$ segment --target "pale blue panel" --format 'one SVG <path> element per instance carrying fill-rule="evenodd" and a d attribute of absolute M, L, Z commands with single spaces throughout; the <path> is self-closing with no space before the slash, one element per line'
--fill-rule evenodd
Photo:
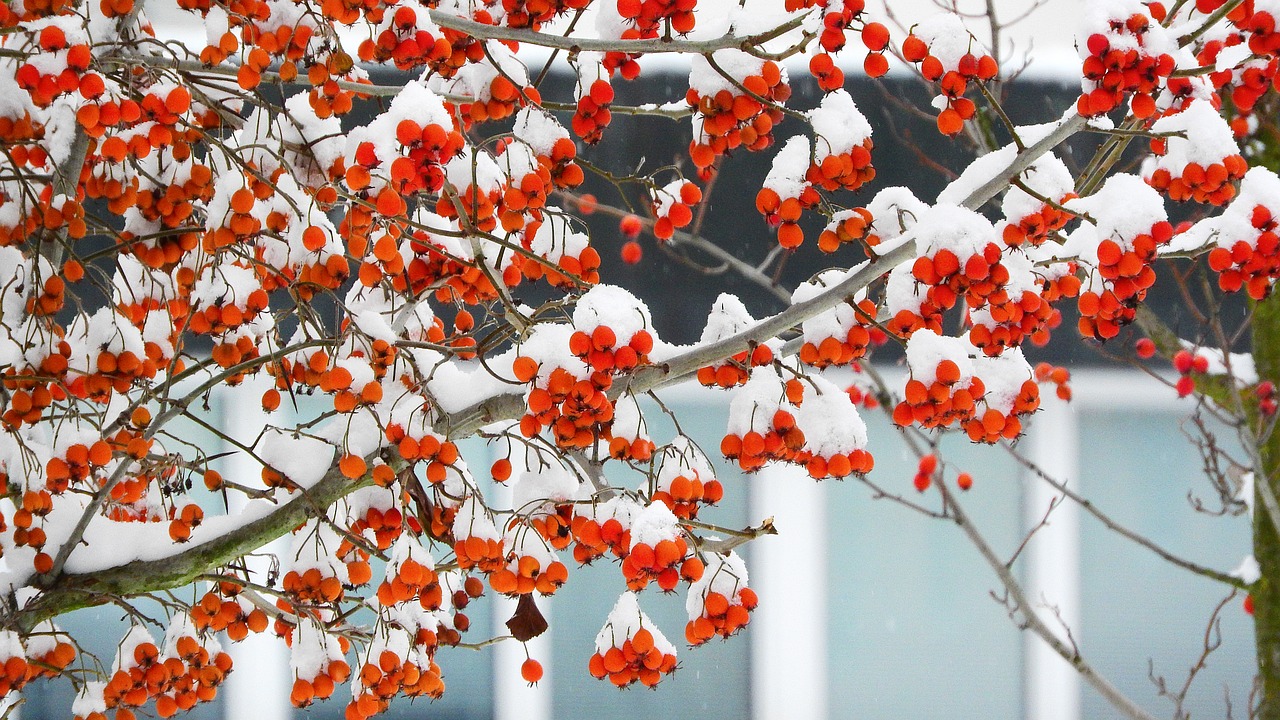
<path fill-rule="evenodd" d="M 1229 593 L 1229 588 L 1169 565 L 1148 551 L 1120 537 L 1090 518 L 1083 523 L 1082 556 L 1083 651 L 1089 661 L 1124 692 L 1159 717 L 1172 715 L 1172 704 L 1158 696 L 1148 677 L 1148 663 L 1174 687 L 1180 687 L 1203 649 L 1203 637 L 1212 608 Z M 1082 490 L 1113 518 L 1178 555 L 1229 572 L 1251 551 L 1248 517 L 1216 517 L 1195 512 L 1188 503 L 1188 492 L 1207 499 L 1212 491 L 1203 476 L 1199 454 L 1182 433 L 1179 416 L 1172 413 L 1092 412 L 1081 415 Z M 1187 709 L 1193 717 L 1225 717 L 1224 686 L 1229 689 L 1235 714 L 1242 715 L 1255 671 L 1252 623 L 1242 609 L 1242 596 L 1238 595 L 1222 613 L 1223 647 L 1210 657 L 1208 665 L 1192 689 Z M 1096 693 L 1085 690 L 1085 718 L 1115 717 L 1115 713 Z M 1225 447 L 1234 447 L 1227 432 L 1219 436 Z"/>
<path fill-rule="evenodd" d="M 828 494 L 828 641 L 830 718 L 942 720 L 1013 718 L 1021 714 L 1021 636 L 989 593 L 999 582 L 955 524 L 922 516 L 888 500 L 872 500 L 872 492 L 858 481 L 823 481 Z M 1019 539 L 1019 488 L 1014 464 L 1002 450 L 974 445 L 957 435 L 944 442 L 944 457 L 975 476 L 974 488 L 962 496 L 963 504 L 998 552 L 1011 554 Z M 876 467 L 869 477 L 883 488 L 936 507 L 940 498 L 935 490 L 919 496 L 911 483 L 918 464 L 896 429 L 879 413 L 865 412 Z"/>

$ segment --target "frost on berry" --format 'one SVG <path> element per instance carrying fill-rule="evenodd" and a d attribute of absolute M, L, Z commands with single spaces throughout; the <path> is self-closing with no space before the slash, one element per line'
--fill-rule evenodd
<path fill-rule="evenodd" d="M 865 290 L 802 323 L 803 344 L 799 356 L 801 362 L 819 368 L 846 365 L 863 357 L 872 339 L 873 324 L 877 314 L 874 304 L 867 299 Z M 793 303 L 802 302 L 818 295 L 825 288 L 843 281 L 848 275 L 865 267 L 865 262 L 845 272 L 837 270 L 824 271 L 812 280 L 797 287 L 792 296 Z"/>
<path fill-rule="evenodd" d="M 554 214 L 549 214 L 535 227 L 525 232 L 524 241 L 529 251 L 551 263 L 552 268 L 528 258 L 523 259 L 522 271 L 531 281 L 545 277 L 549 284 L 559 287 L 571 287 L 578 281 L 593 284 L 599 281 L 600 256 L 595 248 L 591 246 L 589 236 L 575 229 L 559 211 L 553 207 Z"/>
<path fill-rule="evenodd" d="M 1193 250 L 1210 247 L 1208 259 L 1210 268 L 1218 273 L 1218 286 L 1226 292 L 1246 291 L 1252 299 L 1261 300 L 1268 296 L 1275 280 L 1280 274 L 1280 241 L 1277 237 L 1275 215 L 1280 212 L 1280 179 L 1270 170 L 1259 167 L 1249 169 L 1240 185 L 1240 193 L 1220 215 L 1200 220 L 1174 242 L 1177 250 Z"/>
<path fill-rule="evenodd" d="M 902 55 L 908 62 L 919 63 L 920 72 L 926 80 L 938 83 L 940 94 L 935 98 L 934 106 L 941 111 L 936 121 L 938 129 L 943 135 L 955 136 L 963 129 L 963 123 L 975 116 L 976 104 L 964 96 L 970 82 L 980 83 L 993 79 L 998 73 L 997 63 L 964 25 L 959 15 L 945 12 L 934 15 L 915 25 L 902 45 Z"/>
<path fill-rule="evenodd" d="M 740 147 L 759 152 L 773 142 L 772 128 L 782 120 L 781 107 L 792 94 L 785 68 L 771 60 L 764 60 L 737 49 L 723 49 L 712 53 L 710 62 L 701 56 L 692 56 L 689 89 L 685 99 L 693 110 L 693 140 L 690 146 L 690 156 L 704 177 L 716 159 Z"/>
<path fill-rule="evenodd" d="M 461 115 L 465 126 L 478 122 L 503 119 L 515 113 L 517 105 L 524 105 L 529 100 L 539 100 L 537 90 L 530 86 L 527 69 L 508 46 L 495 40 L 483 41 L 485 55 L 492 61 L 465 64 L 452 78 L 433 77 L 430 82 L 433 89 L 442 94 L 460 98 L 453 104 Z"/>
<path fill-rule="evenodd" d="M 1248 167 L 1225 120 L 1209 101 L 1193 100 L 1181 111 L 1161 118 L 1152 124 L 1152 132 L 1171 133 L 1169 137 L 1152 139 L 1152 146 L 1157 155 L 1147 177 L 1152 186 L 1165 192 L 1175 201 L 1193 200 L 1214 205 L 1224 205 L 1235 195 L 1236 189 L 1233 182 L 1243 177 Z"/>
<path fill-rule="evenodd" d="M 773 361 L 774 353 L 771 344 L 762 344 L 736 354 L 722 362 L 700 368 L 697 373 L 698 382 L 709 387 L 731 388 L 745 383 L 750 376 L 750 367 L 768 364 Z M 722 293 L 713 304 L 699 341 L 700 345 L 707 345 L 730 337 L 749 328 L 755 322 L 740 299 L 733 295 Z"/>
<path fill-rule="evenodd" d="M 842 89 L 824 95 L 818 108 L 808 111 L 807 116 L 815 132 L 813 162 L 805 177 L 815 185 L 829 191 L 840 189 L 855 190 L 875 178 L 875 170 L 871 163 L 871 126 L 856 106 L 851 96 Z"/>
<path fill-rule="evenodd" d="M 678 436 L 663 449 L 660 467 L 652 499 L 663 502 L 680 519 L 695 519 L 702 505 L 715 505 L 723 497 L 723 488 L 709 461 L 699 448 L 684 436 Z"/>
<path fill-rule="evenodd" d="M 1005 243 L 1013 248 L 1025 244 L 1040 245 L 1053 233 L 1064 228 L 1073 216 L 1063 208 L 1062 204 L 1075 197 L 1074 179 L 1064 163 L 1051 152 L 1040 158 L 1020 175 L 1020 180 L 1037 195 L 1052 201 L 1055 205 L 1048 203 L 1018 187 L 1010 187 L 1003 198 L 1001 210 L 1005 223 L 998 227 Z"/>
<path fill-rule="evenodd" d="M 790 401 L 783 380 L 773 368 L 761 367 L 753 370 L 747 383 L 735 391 L 730 403 L 726 434 L 721 443 L 721 453 L 730 459 L 735 459 L 742 470 L 750 472 L 759 469 L 771 460 L 795 461 L 804 446 L 804 432 L 796 425 L 795 416 L 798 407 Z"/>
<path fill-rule="evenodd" d="M 622 571 L 629 589 L 637 591 L 644 589 L 651 581 L 656 582 L 664 592 L 672 592 L 683 575 L 691 574 L 701 576 L 701 564 L 696 557 L 690 557 L 688 544 L 682 533 L 678 518 L 664 502 L 654 501 L 632 519 L 630 529 L 631 545 L 622 564 Z"/>
<path fill-rule="evenodd" d="M 561 562 L 550 542 L 532 524 L 515 521 L 510 525 L 504 535 L 503 546 L 507 553 L 504 565 L 489 573 L 489 584 L 495 591 L 509 596 L 528 595 L 535 591 L 544 596 L 553 594 L 569 578 L 566 566 Z"/>
<path fill-rule="evenodd" d="M 477 495 L 469 495 L 463 502 L 457 513 L 453 524 L 454 548 L 459 567 L 463 569 L 475 568 L 483 572 L 491 572 L 500 568 L 504 562 L 504 546 L 502 537 L 487 509 Z"/>
<path fill-rule="evenodd" d="M 990 222 L 978 213 L 962 207 L 939 204 L 923 212 L 911 234 L 915 241 L 918 255 L 911 268 L 912 276 L 925 287 L 927 300 L 940 311 L 946 311 L 963 298 L 972 308 L 982 307 L 1009 282 L 1009 270 L 1001 263 L 1002 249 L 995 241 L 996 234 Z"/>
<path fill-rule="evenodd" d="M 1104 115 L 1128 101 L 1132 112 L 1136 117 L 1149 118 L 1156 110 L 1155 97 L 1175 67 L 1176 39 L 1167 29 L 1148 15 L 1148 7 L 1137 0 L 1110 2 L 1092 0 L 1086 6 L 1076 45 L 1082 59 L 1082 93 L 1076 106 L 1082 116 Z"/>
<path fill-rule="evenodd" d="M 733 551 L 726 554 L 708 553 L 706 570 L 702 579 L 690 585 L 686 603 L 686 610 L 689 618 L 684 635 L 691 646 L 699 645 L 717 635 L 728 638 L 744 627 L 750 621 L 750 613 L 759 604 L 755 592 L 748 587 L 748 576 L 745 562 Z"/>
<path fill-rule="evenodd" d="M 1016 438 L 1022 431 L 1021 418 L 1035 412 L 1039 406 L 1039 392 L 1032 370 L 1019 349 L 1015 348 L 993 358 L 982 353 L 964 339 L 940 336 L 930 330 L 924 329 L 913 334 L 907 345 L 907 359 L 912 373 L 904 388 L 903 399 L 894 409 L 893 418 L 900 425 L 918 424 L 925 428 L 944 427 L 954 424 L 965 431 L 973 441 L 989 443 Z"/>
<path fill-rule="evenodd" d="M 803 234 L 799 226 L 799 221 L 804 210 L 816 206 L 820 198 L 806 177 L 809 171 L 812 153 L 811 143 L 805 136 L 797 136 L 789 139 L 775 156 L 761 189 L 756 195 L 756 207 L 771 227 L 777 227 L 779 244 L 786 248 L 796 248 L 803 242 Z"/>
<path fill-rule="evenodd" d="M 290 657 L 290 666 L 295 679 L 291 692 L 291 700 L 295 707 L 305 707 L 317 700 L 323 700 L 332 696 L 335 686 L 346 681 L 352 671 L 344 658 L 344 650 L 338 639 L 315 620 L 302 617 L 294 631 Z"/>
<path fill-rule="evenodd" d="M 582 472 L 580 468 L 566 466 L 559 461 L 539 458 L 532 463 L 532 467 L 522 470 L 512 487 L 513 526 L 518 522 L 526 523 L 534 530 L 555 550 L 565 549 L 573 541 L 572 530 L 576 501 L 585 497 L 589 487 L 579 479 Z"/>
<path fill-rule="evenodd" d="M 1073 254 L 1092 266 L 1078 300 L 1080 314 L 1079 329 L 1083 336 L 1104 340 L 1117 336 L 1120 327 L 1133 321 L 1138 306 L 1156 279 L 1152 264 L 1161 246 L 1169 242 L 1173 234 L 1161 196 L 1137 176 L 1120 174 L 1110 177 L 1096 195 L 1069 201 L 1068 208 L 1075 212 L 1087 213 L 1094 222 L 1083 224 L 1071 234 L 1064 246 L 1063 254 Z"/>
<path fill-rule="evenodd" d="M 649 352 L 653 349 L 654 339 L 652 322 L 647 306 L 628 291 L 617 286 L 599 285 L 581 295 L 573 312 L 574 335 L 570 337 L 570 348 L 574 355 L 585 361 L 597 372 L 626 372 L 647 361 Z"/>
<path fill-rule="evenodd" d="M 637 501 L 626 495 L 620 495 L 610 498 L 576 505 L 571 527 L 574 544 L 573 552 L 575 560 L 585 565 L 609 552 L 619 558 L 625 557 L 631 546 L 630 529 L 634 519 L 644 509 Z"/>
<path fill-rule="evenodd" d="M 809 378 L 814 390 L 800 407 L 796 418 L 798 426 L 804 434 L 805 443 L 797 462 L 804 462 L 811 477 L 818 479 L 826 477 L 842 478 L 851 474 L 865 475 L 873 469 L 874 461 L 867 449 L 866 426 L 849 394 L 823 377 Z"/>
<path fill-rule="evenodd" d="M 677 667 L 676 649 L 640 608 L 636 594 L 632 592 L 625 592 L 620 597 L 595 640 L 595 652 L 589 660 L 589 670 L 598 680 L 607 678 L 619 688 L 639 682 L 648 687 L 654 687 L 667 674 L 674 672 Z"/>

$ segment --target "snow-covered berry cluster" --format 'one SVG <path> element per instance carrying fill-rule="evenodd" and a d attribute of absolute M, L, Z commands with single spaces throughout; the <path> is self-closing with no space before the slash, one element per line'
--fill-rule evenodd
<path fill-rule="evenodd" d="M 911 33 L 902 43 L 902 57 L 909 62 L 918 63 L 920 72 L 927 81 L 939 83 L 940 95 L 935 103 L 940 111 L 935 123 L 940 133 L 951 136 L 957 135 L 963 128 L 964 122 L 972 118 L 976 110 L 975 104 L 965 96 L 970 82 L 981 83 L 995 78 L 999 70 L 996 60 L 984 50 L 976 39 L 964 26 L 958 14 L 940 13 L 914 26 Z"/>

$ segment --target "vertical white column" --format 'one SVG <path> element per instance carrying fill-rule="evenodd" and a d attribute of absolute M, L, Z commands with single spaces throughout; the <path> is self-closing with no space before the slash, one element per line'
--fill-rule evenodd
<path fill-rule="evenodd" d="M 261 634 L 251 634 L 242 642 L 233 644 L 227 649 L 233 660 L 233 670 L 226 683 L 224 717 L 228 720 L 251 718 L 258 720 L 285 720 L 291 715 L 292 709 L 289 699 L 292 683 L 290 672 L 288 647 L 268 632 Z M 245 387 L 234 389 L 238 401 L 222 403 L 223 431 L 238 442 L 250 447 L 267 423 L 267 417 L 259 404 L 245 399 L 257 397 L 270 386 L 270 378 L 256 377 L 245 380 Z M 262 465 L 243 452 L 237 452 L 224 460 L 225 477 L 248 486 L 254 486 L 260 477 Z M 270 560 L 265 554 L 287 551 L 288 538 L 277 540 L 261 549 L 259 556 L 245 559 L 248 569 L 258 580 L 264 579 L 270 567 Z M 240 493 L 229 493 L 229 513 L 234 514 L 240 511 L 247 501 Z"/>
<path fill-rule="evenodd" d="M 492 655 L 494 663 L 495 720 L 552 720 L 552 682 L 551 644 L 548 633 L 527 642 L 528 656 L 540 662 L 544 670 L 543 679 L 535 686 L 531 686 L 521 677 L 521 667 L 526 659 L 525 646 L 513 640 L 508 640 L 497 645 Z M 505 623 L 516 609 L 516 601 L 498 596 L 492 604 L 493 609 L 494 632 L 498 634 L 506 633 Z M 553 628 L 554 624 L 549 598 L 537 598 L 538 606 Z"/>
<path fill-rule="evenodd" d="M 1038 529 L 1024 552 L 1026 594 L 1046 623 L 1063 641 L 1067 641 L 1063 623 L 1079 638 L 1080 628 L 1080 507 L 1065 498 L 1049 515 L 1048 525 Z M 1030 720 L 1080 720 L 1080 687 L 1079 674 L 1040 638 L 1030 633 L 1024 633 L 1024 716 Z M 1067 482 L 1074 490 L 1079 491 L 1079 454 L 1078 419 L 1073 407 L 1055 397 L 1048 397 L 1045 401 L 1030 434 L 1027 452 L 1031 460 L 1056 479 Z M 1062 496 L 1041 479 L 1028 476 L 1024 483 L 1023 512 L 1026 531 L 1035 527 L 1044 519 L 1052 501 Z"/>
<path fill-rule="evenodd" d="M 499 643 L 492 654 L 494 679 L 495 720 L 552 720 L 552 668 L 549 629 L 546 634 L 533 639 L 525 645 L 512 640 Z M 494 596 L 491 608 L 494 635 L 507 634 L 506 622 L 516 610 L 516 601 L 498 595 L 488 588 L 487 593 Z M 528 656 L 541 662 L 544 672 L 542 680 L 535 686 L 531 686 L 522 678 L 521 667 Z M 488 491 L 493 507 L 510 507 L 512 500 L 510 487 L 495 484 Z M 553 629 L 554 623 L 550 599 L 537 597 L 538 607 Z M 512 462 L 518 462 L 518 455 Z"/>
<path fill-rule="evenodd" d="M 753 523 L 772 516 L 779 535 L 759 539 L 750 545 L 749 581 L 761 599 L 748 631 L 751 639 L 752 705 L 754 720 L 775 720 L 779 718 L 799 718 L 823 720 L 827 717 L 827 592 L 825 572 L 826 514 L 822 488 L 801 469 L 793 467 L 769 467 L 747 481 L 750 489 L 750 516 Z"/>

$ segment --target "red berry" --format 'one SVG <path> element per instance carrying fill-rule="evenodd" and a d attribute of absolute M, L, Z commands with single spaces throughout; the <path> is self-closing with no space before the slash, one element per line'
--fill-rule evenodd
<path fill-rule="evenodd" d="M 874 52 L 879 52 L 888 46 L 889 40 L 889 32 L 886 26 L 877 22 L 872 22 L 866 24 L 862 30 L 861 37 L 862 41 L 867 48 Z"/>
<path fill-rule="evenodd" d="M 624 263 L 633 265 L 638 263 L 642 258 L 643 252 L 639 243 L 633 240 L 625 243 L 621 249 L 621 257 Z"/>
<path fill-rule="evenodd" d="M 1207 357 L 1200 355 L 1196 355 L 1193 359 L 1191 368 L 1194 372 L 1203 374 L 1207 372 L 1209 368 L 1209 363 Z"/>
<path fill-rule="evenodd" d="M 932 454 L 927 454 L 920 458 L 918 469 L 919 474 L 926 475 L 930 475 L 937 469 L 937 457 Z"/>
<path fill-rule="evenodd" d="M 931 479 L 929 475 L 920 473 L 916 475 L 914 479 L 914 487 L 920 492 L 927 490 L 931 483 Z"/>
<path fill-rule="evenodd" d="M 1154 356 L 1156 349 L 1154 342 L 1148 338 L 1140 338 L 1135 344 L 1136 353 L 1139 358 L 1148 359 Z"/>
<path fill-rule="evenodd" d="M 1250 615 L 1254 615 L 1254 606 L 1252 596 L 1251 594 L 1247 594 L 1243 602 L 1243 608 L 1246 613 Z"/>
<path fill-rule="evenodd" d="M 1185 397 L 1191 394 L 1195 388 L 1195 380 L 1188 375 L 1183 375 L 1177 382 L 1175 386 L 1179 397 Z"/>
<path fill-rule="evenodd" d="M 623 235 L 629 238 L 633 239 L 638 236 L 642 228 L 642 223 L 639 217 L 635 215 L 627 215 L 620 220 L 619 228 Z"/>
<path fill-rule="evenodd" d="M 1193 362 L 1192 354 L 1185 350 L 1181 350 L 1173 357 L 1173 363 L 1174 367 L 1180 374 L 1185 375 L 1191 371 Z"/>
<path fill-rule="evenodd" d="M 967 492 L 973 485 L 973 479 L 971 475 L 967 473 L 960 473 L 957 479 L 957 484 L 960 489 Z"/>
<path fill-rule="evenodd" d="M 923 40 L 916 36 L 910 35 L 902 42 L 902 52 L 905 59 L 909 62 L 919 62 L 925 58 L 928 54 L 928 46 Z"/>
<path fill-rule="evenodd" d="M 1099 33 L 1095 33 L 1088 38 L 1087 42 L 1087 46 L 1091 55 L 1100 56 L 1106 53 L 1110 46 L 1106 36 Z"/>
<path fill-rule="evenodd" d="M 529 658 L 521 665 L 521 675 L 523 679 L 531 685 L 535 684 L 542 679 L 544 673 L 541 664 L 536 660 Z"/>

